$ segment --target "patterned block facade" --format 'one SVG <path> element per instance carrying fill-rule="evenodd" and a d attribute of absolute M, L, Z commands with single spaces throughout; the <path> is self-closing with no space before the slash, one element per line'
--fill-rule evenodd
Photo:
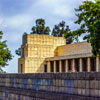
<path fill-rule="evenodd" d="M 33 73 L 44 72 L 44 64 L 46 67 L 45 62 L 45 58 L 49 57 L 53 57 L 54 55 L 54 51 L 57 47 L 58 46 L 65 45 L 66 43 L 65 39 L 63 38 L 65 37 L 54 37 L 49 35 L 45 35 L 31 34 L 26 34 L 28 35 L 24 35 L 22 40 L 23 40 L 21 48 L 21 58 L 19 58 L 18 65 L 18 72 L 21 73 Z"/>
<path fill-rule="evenodd" d="M 80 73 L 47 73 L 39 74 L 41 73 L 35 74 L 0 74 L 0 100 L 100 100 L 100 73 L 96 72 L 92 73 L 94 72 L 87 73 L 89 72 L 84 72 Z"/>
<path fill-rule="evenodd" d="M 62 56 L 73 55 L 77 55 L 75 54 L 79 55 L 77 54 L 91 53 L 92 48 L 90 43 L 84 42 L 79 42 L 77 43 L 71 44 L 67 44 L 63 46 L 58 46 L 55 51 L 55 56 Z"/>
<path fill-rule="evenodd" d="M 84 42 L 78 42 L 80 43 L 68 44 L 67 44 L 63 46 L 58 46 L 55 51 L 55 55 L 54 57 L 50 57 L 46 58 L 46 62 L 48 67 L 47 68 L 48 71 L 46 72 L 55 72 L 53 73 L 60 72 L 88 72 L 95 71 L 100 72 L 100 58 L 98 57 L 94 57 L 91 51 L 92 51 L 92 48 L 90 43 Z"/>
<path fill-rule="evenodd" d="M 19 58 L 18 65 L 19 73 L 32 73 L 55 72 L 86 72 L 95 71 L 100 72 L 100 58 L 98 57 L 93 57 L 92 54 L 92 49 L 91 44 L 86 42 L 82 42 L 71 44 L 66 44 L 64 37 L 55 37 L 48 35 L 29 34 L 28 34 L 26 35 L 24 35 L 22 41 L 23 39 L 23 42 L 21 48 L 21 58 Z"/>

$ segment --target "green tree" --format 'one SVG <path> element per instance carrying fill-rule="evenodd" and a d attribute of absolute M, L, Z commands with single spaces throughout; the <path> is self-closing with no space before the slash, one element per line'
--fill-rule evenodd
<path fill-rule="evenodd" d="M 16 55 L 21 56 L 21 48 L 19 48 L 15 51 Z"/>
<path fill-rule="evenodd" d="M 52 35 L 55 36 L 59 37 L 62 36 L 59 31 L 60 31 L 59 26 L 57 25 L 55 25 L 52 31 Z"/>
<path fill-rule="evenodd" d="M 69 44 L 73 42 L 74 41 L 73 32 L 72 34 L 71 30 L 67 24 L 66 26 L 64 21 L 61 22 L 57 25 L 54 26 L 52 33 L 53 36 L 61 37 L 64 36 L 66 40 L 66 44 Z"/>
<path fill-rule="evenodd" d="M 15 50 L 16 55 L 21 56 L 21 48 L 19 48 Z M 27 35 L 27 32 L 24 32 L 22 37 L 25 35 Z"/>
<path fill-rule="evenodd" d="M 82 5 L 80 5 L 78 9 L 75 9 L 76 13 L 76 15 L 78 18 L 76 22 L 75 23 L 80 25 L 80 28 L 75 31 L 75 34 L 79 36 L 81 36 L 83 33 L 84 35 L 83 39 L 86 40 L 87 40 L 87 42 L 91 43 L 92 49 L 92 53 L 96 56 L 100 56 L 100 0 L 96 0 L 93 2 L 94 1 L 90 1 L 86 0 L 88 1 L 84 1 Z"/>
<path fill-rule="evenodd" d="M 64 33 L 64 36 L 66 40 L 66 44 L 70 44 L 74 42 L 74 36 L 72 32 L 69 27 L 70 26 L 66 26 L 66 33 Z"/>
<path fill-rule="evenodd" d="M 37 19 L 36 22 L 36 26 L 34 26 L 33 25 L 31 34 L 44 34 L 49 35 L 50 31 L 50 28 L 45 26 L 45 20 L 43 19 Z"/>
<path fill-rule="evenodd" d="M 2 67 L 4 67 L 9 64 L 6 63 L 13 58 L 12 57 L 10 50 L 8 48 L 6 42 L 8 41 L 2 41 L 2 37 L 3 33 L 4 32 L 0 31 L 0 73 L 3 72 Z"/>
<path fill-rule="evenodd" d="M 62 37 L 66 31 L 65 26 L 65 22 L 63 21 L 59 23 L 59 24 L 54 26 L 52 33 L 53 36 Z"/>

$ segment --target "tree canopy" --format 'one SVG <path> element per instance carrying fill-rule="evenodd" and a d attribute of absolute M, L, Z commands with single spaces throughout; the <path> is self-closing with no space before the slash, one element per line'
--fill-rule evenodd
<path fill-rule="evenodd" d="M 0 31 L 0 72 L 4 71 L 2 69 L 2 67 L 4 67 L 9 64 L 6 63 L 13 58 L 12 57 L 10 50 L 8 48 L 6 42 L 8 41 L 2 41 L 2 37 L 3 33 L 4 32 Z"/>
<path fill-rule="evenodd" d="M 66 44 L 70 44 L 74 42 L 75 39 L 73 34 L 70 28 L 68 27 L 70 26 L 66 26 L 66 33 L 65 31 L 64 36 L 66 40 Z"/>
<path fill-rule="evenodd" d="M 80 5 L 78 9 L 75 9 L 77 18 L 78 18 L 76 22 L 75 23 L 80 25 L 80 28 L 76 30 L 75 31 L 74 33 L 79 36 L 81 36 L 83 33 L 84 35 L 83 39 L 86 40 L 87 40 L 87 42 L 91 43 L 92 49 L 92 53 L 96 56 L 100 56 L 100 0 L 96 0 L 93 2 L 94 1 L 90 1 L 86 0 L 88 1 L 84 1 L 82 5 Z"/>
<path fill-rule="evenodd" d="M 69 44 L 73 42 L 74 40 L 73 35 L 71 31 L 71 30 L 68 25 L 64 25 L 66 24 L 65 21 L 60 22 L 58 25 L 55 25 L 52 31 L 52 35 L 55 36 L 60 37 L 64 36 L 66 40 L 66 43 Z"/>
<path fill-rule="evenodd" d="M 19 49 L 15 50 L 16 55 L 21 56 L 21 48 L 17 48 Z"/>
<path fill-rule="evenodd" d="M 45 24 L 45 20 L 41 18 L 42 19 L 37 19 L 36 22 L 36 26 L 34 26 L 33 25 L 31 34 L 42 34 L 49 35 L 50 31 L 50 28 L 47 26 L 46 28 Z"/>
<path fill-rule="evenodd" d="M 52 34 L 53 36 L 62 37 L 66 31 L 65 22 L 63 21 L 61 22 L 57 25 L 55 25 L 52 31 Z"/>

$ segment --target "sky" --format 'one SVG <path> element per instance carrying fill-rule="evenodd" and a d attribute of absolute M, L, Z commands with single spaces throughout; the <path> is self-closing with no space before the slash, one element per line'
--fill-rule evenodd
<path fill-rule="evenodd" d="M 30 33 L 31 31 L 32 26 L 35 25 L 35 20 L 39 18 L 41 18 L 45 19 L 46 25 L 47 26 L 48 26 L 52 29 L 55 24 L 57 24 L 63 20 L 66 22 L 66 25 L 69 25 L 72 30 L 79 28 L 78 27 L 78 25 L 75 25 L 74 22 L 75 20 L 76 22 L 77 18 L 75 15 L 75 13 L 74 8 L 78 8 L 78 6 L 85 0 L 0 0 L 0 30 L 2 30 L 4 34 L 3 35 L 3 40 L 7 40 L 7 43 L 8 47 L 13 55 L 14 56 L 12 60 L 7 63 L 10 65 L 6 66 L 4 70 L 9 73 L 17 73 L 18 71 L 18 59 L 19 57 L 15 54 L 15 50 L 19 48 L 21 46 L 22 42 L 22 36 L 24 32 Z"/>

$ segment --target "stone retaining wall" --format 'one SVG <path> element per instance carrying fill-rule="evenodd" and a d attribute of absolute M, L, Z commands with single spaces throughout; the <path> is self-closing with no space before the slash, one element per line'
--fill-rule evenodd
<path fill-rule="evenodd" d="M 0 74 L 0 100 L 100 100 L 100 73 L 94 72 L 89 73 L 87 72 L 84 72 L 80 73 L 55 73 L 33 74 Z"/>

